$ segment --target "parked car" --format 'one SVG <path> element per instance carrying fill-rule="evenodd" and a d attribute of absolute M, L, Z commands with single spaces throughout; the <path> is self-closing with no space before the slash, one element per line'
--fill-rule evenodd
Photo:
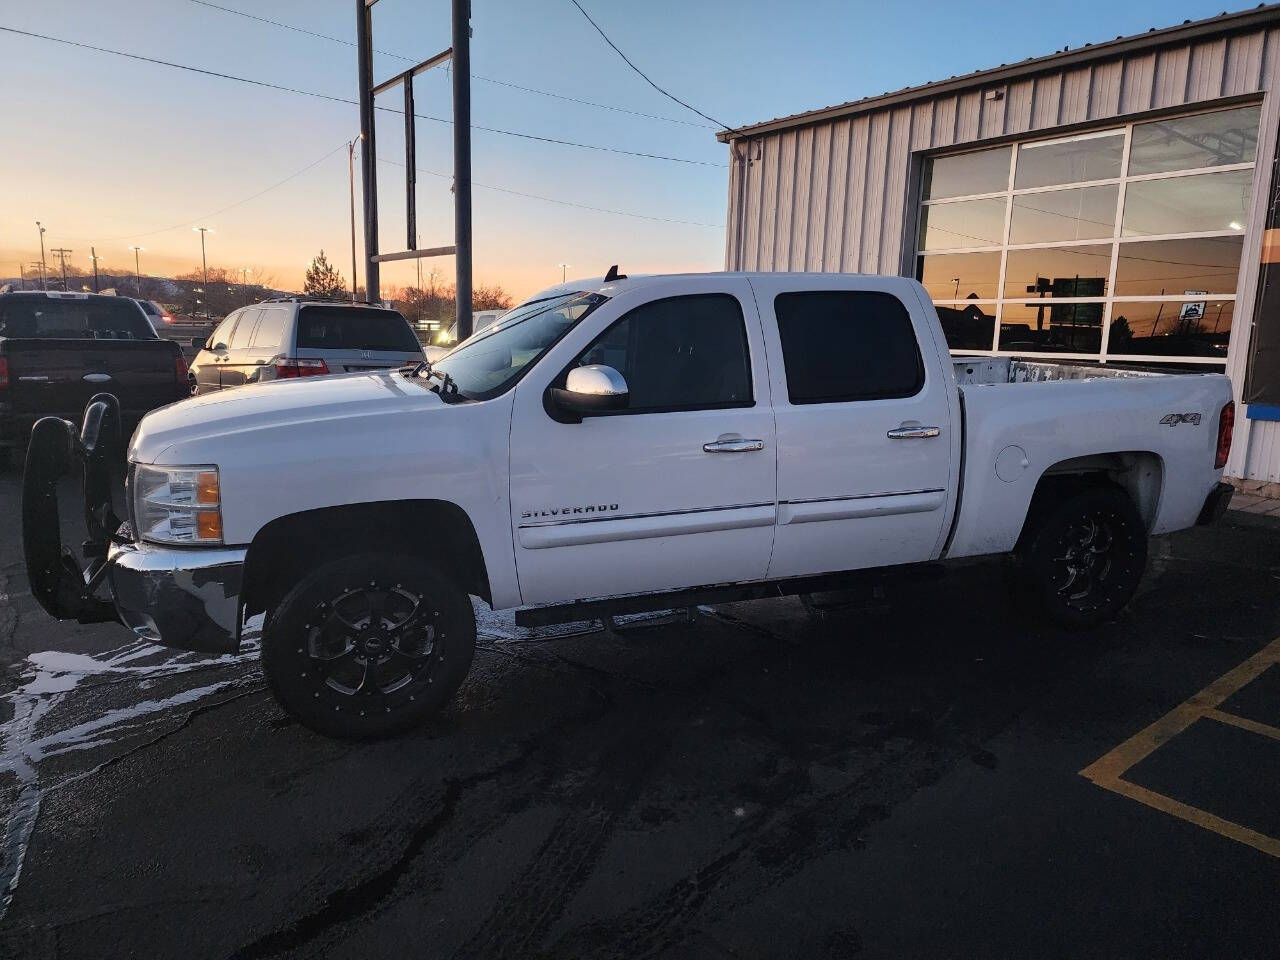
<path fill-rule="evenodd" d="M 187 367 L 178 344 L 158 338 L 146 315 L 133 299 L 96 294 L 28 291 L 0 294 L 0 459 L 7 459 L 12 449 L 24 447 L 33 422 L 46 415 L 79 419 L 89 398 L 107 390 L 117 396 L 126 426 L 129 430 L 149 411 L 187 396 Z"/>
<path fill-rule="evenodd" d="M 1132 597 L 1146 564 L 1147 538 L 1219 518 L 1232 492 L 1221 480 L 1234 422 L 1230 381 L 1220 374 L 1150 374 L 1000 358 L 952 358 L 928 294 L 916 281 L 895 277 L 768 273 L 609 278 L 528 302 L 433 366 L 246 390 L 234 397 L 200 398 L 146 416 L 130 443 L 130 523 L 103 561 L 117 617 L 140 638 L 220 655 L 239 650 L 245 618 L 266 614 L 261 656 L 269 685 L 283 706 L 314 729 L 341 736 L 381 735 L 413 726 L 446 703 L 468 672 L 476 636 L 471 594 L 495 608 L 540 605 L 517 613 L 517 623 L 533 624 L 700 603 L 827 590 L 854 577 L 901 575 L 941 560 L 1010 553 L 1014 594 L 1065 627 L 1090 627 L 1116 614 Z M 70 615 L 39 568 L 28 563 L 34 592 L 55 616 Z M 31 525 L 30 538 L 57 540 L 56 521 Z"/>
<path fill-rule="evenodd" d="M 147 316 L 152 325 L 159 331 L 166 325 L 172 325 L 175 321 L 174 315 L 154 300 L 133 298 Z"/>
<path fill-rule="evenodd" d="M 441 336 L 436 342 L 425 347 L 426 357 L 433 362 L 446 355 L 458 346 L 457 331 L 457 325 L 455 321 Z M 477 335 L 497 321 L 498 318 L 509 311 L 503 310 L 482 310 L 473 312 L 472 336 Z"/>
<path fill-rule="evenodd" d="M 349 372 L 383 370 L 423 360 L 423 349 L 403 316 L 397 311 L 342 301 L 324 301 L 301 298 L 278 298 L 245 307 L 230 313 L 208 337 L 192 340 L 201 349 L 191 364 L 191 392 L 199 394 L 266 381 Z"/>

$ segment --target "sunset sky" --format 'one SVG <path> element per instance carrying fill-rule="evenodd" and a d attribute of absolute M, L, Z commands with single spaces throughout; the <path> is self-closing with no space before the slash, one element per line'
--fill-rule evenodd
<path fill-rule="evenodd" d="M 346 142 L 359 130 L 356 106 L 257 87 L 0 31 L 0 84 L 6 103 L 0 162 L 0 278 L 40 258 L 35 219 L 47 225 L 46 248 L 71 247 L 69 262 L 88 270 L 91 244 L 107 269 L 133 269 L 132 244 L 142 245 L 142 273 L 172 275 L 199 267 L 201 245 L 192 225 L 209 225 L 209 265 L 256 268 L 285 288 L 299 287 L 306 262 L 322 247 L 347 278 L 350 272 Z M 699 162 L 683 163 L 563 146 L 476 130 L 473 141 L 476 282 L 501 284 L 519 298 L 559 280 L 563 261 L 572 276 L 600 275 L 612 262 L 633 273 L 722 268 L 728 156 L 709 123 L 665 98 L 628 69 L 568 0 L 473 0 L 473 124 Z M 682 0 L 581 0 L 604 31 L 659 84 L 725 124 L 749 123 L 1221 12 L 1221 1 L 1187 0 L 1029 4 L 1022 2 L 914 3 Z M 244 18 L 195 0 L 0 0 L 0 25 L 348 99 L 357 97 L 354 47 Z M 448 0 L 381 0 L 375 8 L 376 79 L 382 79 L 416 61 L 449 46 Z M 450 179 L 451 159 L 451 131 L 447 123 L 417 121 L 420 246 L 452 243 Z M 350 41 L 355 38 L 352 0 L 216 0 L 223 6 Z M 383 250 L 405 248 L 403 169 L 379 163 Z M 417 81 L 417 112 L 447 118 L 451 111 L 448 77 L 438 69 Z M 378 114 L 379 157 L 403 162 L 403 130 L 399 114 Z M 521 85 L 676 120 L 653 119 L 525 92 L 492 81 Z M 518 196 L 494 188 L 686 223 L 640 219 Z M 413 264 L 383 266 L 383 286 L 416 282 Z M 424 260 L 422 270 L 452 281 L 453 259 Z M 378 101 L 400 106 L 398 89 Z"/>

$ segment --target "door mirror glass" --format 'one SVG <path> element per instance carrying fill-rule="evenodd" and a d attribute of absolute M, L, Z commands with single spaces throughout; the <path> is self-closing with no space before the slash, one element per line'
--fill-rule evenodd
<path fill-rule="evenodd" d="M 609 366 L 601 364 L 592 364 L 571 369 L 568 373 L 565 388 L 552 388 L 552 395 L 557 405 L 568 413 L 580 416 L 623 409 L 627 406 L 629 392 L 626 380 L 620 372 Z"/>

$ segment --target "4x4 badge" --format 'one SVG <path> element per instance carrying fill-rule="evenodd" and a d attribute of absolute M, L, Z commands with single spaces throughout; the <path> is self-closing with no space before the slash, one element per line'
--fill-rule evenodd
<path fill-rule="evenodd" d="M 1187 413 L 1171 413 L 1164 416 L 1159 422 L 1163 425 L 1175 426 L 1180 423 L 1189 423 L 1195 425 L 1200 425 L 1202 417 L 1200 413 L 1194 412 Z"/>

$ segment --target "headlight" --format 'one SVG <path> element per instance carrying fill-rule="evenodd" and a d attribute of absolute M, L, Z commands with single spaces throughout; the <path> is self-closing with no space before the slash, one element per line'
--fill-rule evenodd
<path fill-rule="evenodd" d="M 196 466 L 166 467 L 136 464 L 133 487 L 134 513 L 138 537 L 149 541 L 164 543 L 206 544 L 222 544 L 222 525 L 218 471 L 216 466 Z"/>

